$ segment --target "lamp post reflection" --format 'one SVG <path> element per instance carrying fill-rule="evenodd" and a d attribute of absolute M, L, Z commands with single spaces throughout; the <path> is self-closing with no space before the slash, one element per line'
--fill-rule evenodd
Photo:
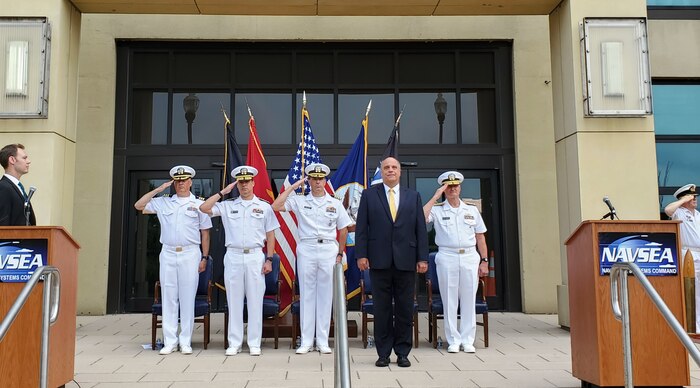
<path fill-rule="evenodd" d="M 439 125 L 439 144 L 443 144 L 443 126 L 447 109 L 447 102 L 442 95 L 442 93 L 438 93 L 436 99 L 434 103 L 435 113 L 436 111 L 437 118 Z"/>
<path fill-rule="evenodd" d="M 192 144 L 192 124 L 196 116 L 196 113 L 198 109 L 200 100 L 194 93 L 189 93 L 183 100 L 183 106 L 185 113 L 185 118 L 187 122 L 187 126 L 188 144 Z"/>

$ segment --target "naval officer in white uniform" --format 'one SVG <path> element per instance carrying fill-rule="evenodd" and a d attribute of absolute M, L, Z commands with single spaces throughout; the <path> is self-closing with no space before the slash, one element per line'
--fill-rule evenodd
<path fill-rule="evenodd" d="M 280 227 L 270 205 L 253 194 L 253 188 L 255 184 L 253 179 L 259 172 L 252 166 L 238 166 L 230 173 L 236 181 L 208 199 L 201 205 L 200 210 L 214 217 L 221 216 L 225 232 L 226 253 L 224 257 L 224 278 L 230 318 L 228 326 L 228 349 L 224 352 L 228 357 L 241 353 L 243 337 L 243 319 L 244 299 L 247 299 L 248 322 L 247 341 L 251 357 L 261 355 L 262 317 L 263 300 L 265 291 L 265 275 L 272 271 L 272 257 L 275 245 L 274 231 Z M 221 202 L 217 202 L 232 191 L 236 185 L 240 194 L 238 198 Z M 265 246 L 267 255 L 262 251 Z"/>
<path fill-rule="evenodd" d="M 209 250 L 209 230 L 212 226 L 209 216 L 199 211 L 199 206 L 204 202 L 191 194 L 192 179 L 195 175 L 195 170 L 188 166 L 181 165 L 173 167 L 170 171 L 171 180 L 144 195 L 133 206 L 144 214 L 157 214 L 161 227 L 160 240 L 162 247 L 159 257 L 160 268 L 159 273 L 162 296 L 162 327 L 164 339 L 164 346 L 159 353 L 165 355 L 176 350 L 179 342 L 181 354 L 192 354 L 191 339 L 194 323 L 194 305 L 199 278 L 198 273 L 205 271 Z M 164 191 L 171 185 L 175 187 L 176 195 L 154 198 L 155 195 Z M 178 324 L 178 314 L 180 319 L 180 333 L 178 338 L 177 332 Z"/>
<path fill-rule="evenodd" d="M 680 235 L 682 250 L 681 258 L 685 258 L 686 252 L 691 251 L 695 269 L 695 289 L 696 311 L 696 332 L 700 330 L 700 308 L 698 308 L 700 301 L 700 213 L 697 209 L 697 193 L 695 184 L 686 184 L 678 189 L 674 194 L 677 200 L 667 205 L 664 210 L 666 214 L 674 220 L 680 220 Z M 682 259 L 678 260 L 682 263 Z"/>
<path fill-rule="evenodd" d="M 289 211 L 295 213 L 298 223 L 299 242 L 297 246 L 297 275 L 300 291 L 300 310 L 301 344 L 295 353 L 300 354 L 308 353 L 313 347 L 315 334 L 317 350 L 324 355 L 332 352 L 328 343 L 332 304 L 333 267 L 343 259 L 347 237 L 347 228 L 352 222 L 341 202 L 327 194 L 325 190 L 326 178 L 330 172 L 329 166 L 319 163 L 312 163 L 304 169 L 311 189 L 310 195 L 289 195 L 306 181 L 302 178 L 293 184 L 277 197 L 273 204 L 274 211 Z"/>
<path fill-rule="evenodd" d="M 460 197 L 463 175 L 455 171 L 447 171 L 439 176 L 438 182 L 441 186 L 423 209 L 427 224 L 433 222 L 436 233 L 435 242 L 439 248 L 435 260 L 440 292 L 444 308 L 444 327 L 449 353 L 458 353 L 461 347 L 467 353 L 475 353 L 474 345 L 476 329 L 475 301 L 479 277 L 488 274 L 487 246 L 484 234 L 487 230 L 478 209 L 472 205 L 465 204 Z M 444 203 L 434 205 L 444 192 L 446 199 Z M 457 310 L 460 305 L 461 322 L 458 328 Z"/>

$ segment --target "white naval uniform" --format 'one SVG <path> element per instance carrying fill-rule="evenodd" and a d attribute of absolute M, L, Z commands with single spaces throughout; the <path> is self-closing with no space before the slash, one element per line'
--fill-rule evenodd
<path fill-rule="evenodd" d="M 683 259 L 687 251 L 691 251 L 695 268 L 695 289 L 696 311 L 696 332 L 700 330 L 700 308 L 697 307 L 700 305 L 700 213 L 696 210 L 691 210 L 684 207 L 679 207 L 673 214 L 672 219 L 682 221 L 680 225 L 680 233 L 682 253 L 679 267 L 682 267 Z"/>
<path fill-rule="evenodd" d="M 476 206 L 464 204 L 461 200 L 458 208 L 453 208 L 447 201 L 442 204 L 433 206 L 429 215 L 427 222 L 433 222 L 436 233 L 435 241 L 439 248 L 436 258 L 436 271 L 439 281 L 439 287 L 444 309 L 444 318 L 445 338 L 449 345 L 456 345 L 473 346 L 476 332 L 475 298 L 478 286 L 478 269 L 480 262 L 480 255 L 476 248 L 476 233 L 485 233 L 487 229 Z M 457 315 L 458 305 L 461 305 L 461 322 L 458 330 L 457 321 Z"/>
<path fill-rule="evenodd" d="M 317 347 L 327 347 L 329 334 L 332 307 L 333 281 L 333 270 L 339 250 L 337 239 L 337 231 L 351 225 L 352 222 L 341 202 L 327 194 L 323 197 L 316 198 L 309 194 L 305 196 L 292 195 L 285 201 L 285 210 L 295 213 L 298 223 L 299 242 L 296 253 L 297 275 L 300 291 L 300 311 L 301 347 L 312 347 L 315 333 Z"/>
<path fill-rule="evenodd" d="M 190 193 L 189 197 L 180 198 L 175 195 L 168 197 L 164 196 L 151 199 L 145 207 L 144 212 L 157 214 L 161 227 L 160 241 L 163 246 L 159 256 L 160 268 L 159 275 L 161 284 L 164 346 L 169 347 L 175 347 L 179 341 L 180 346 L 191 346 L 191 338 L 194 325 L 194 305 L 199 278 L 199 264 L 201 260 L 201 230 L 210 229 L 212 226 L 210 217 L 199 210 L 199 206 L 204 202 Z M 178 305 L 181 331 L 178 339 L 177 333 L 178 321 Z"/>
<path fill-rule="evenodd" d="M 265 290 L 265 276 L 262 272 L 265 256 L 262 249 L 266 240 L 266 233 L 281 227 L 270 205 L 254 195 L 251 200 L 244 200 L 240 198 L 216 203 L 212 209 L 212 216 L 221 216 L 225 231 L 225 243 L 227 250 L 224 259 L 224 278 L 230 319 L 228 325 L 228 342 L 230 348 L 240 348 L 243 340 L 243 319 L 244 299 L 247 299 L 248 322 L 247 341 L 249 348 L 260 348 L 262 331 L 262 309 Z"/>

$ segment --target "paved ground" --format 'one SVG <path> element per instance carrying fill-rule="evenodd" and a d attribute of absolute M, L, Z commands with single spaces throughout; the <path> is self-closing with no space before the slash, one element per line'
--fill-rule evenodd
<path fill-rule="evenodd" d="M 224 356 L 223 339 L 223 314 L 214 314 L 212 325 L 212 339 L 207 350 L 201 349 L 202 327 L 198 323 L 193 339 L 194 354 L 188 356 L 177 353 L 162 357 L 155 351 L 143 349 L 142 345 L 150 342 L 150 314 L 78 317 L 75 380 L 65 387 L 237 387 L 253 388 L 260 387 L 298 388 L 334 387 L 334 356 L 315 353 L 296 355 L 289 347 L 290 339 L 281 340 L 279 349 L 273 349 L 273 340 L 264 340 L 261 357 L 251 357 L 244 345 L 244 353 L 231 357 Z M 390 368 L 378 368 L 373 365 L 377 357 L 374 349 L 363 349 L 360 337 L 350 339 L 352 387 L 580 387 L 580 381 L 571 376 L 571 361 L 569 333 L 557 326 L 557 315 L 528 315 L 520 313 L 490 313 L 490 347 L 484 349 L 482 327 L 478 328 L 477 354 L 448 354 L 445 349 L 434 350 L 427 340 L 428 315 L 422 314 L 420 318 L 421 338 L 420 347 L 410 353 L 412 368 L 398 368 L 393 357 Z M 700 387 L 700 371 L 691 360 L 692 385 Z M 351 312 L 351 317 L 360 322 L 359 314 Z"/>

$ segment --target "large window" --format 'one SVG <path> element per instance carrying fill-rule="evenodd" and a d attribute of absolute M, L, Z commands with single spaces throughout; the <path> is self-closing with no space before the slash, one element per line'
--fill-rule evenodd
<path fill-rule="evenodd" d="M 368 104 L 372 100 L 368 134 L 369 144 L 385 144 L 400 111 L 404 111 L 401 127 L 401 143 L 406 144 L 446 144 L 493 145 L 498 143 L 497 97 L 496 55 L 509 44 L 432 43 L 356 44 L 351 43 L 282 45 L 273 43 L 225 43 L 189 50 L 179 44 L 152 46 L 130 45 L 131 68 L 130 93 L 125 99 L 132 116 L 125 119 L 128 130 L 127 145 L 213 145 L 223 143 L 221 108 L 231 114 L 239 144 L 248 144 L 248 107 L 256 119 L 257 129 L 263 144 L 291 145 L 299 141 L 302 92 L 306 91 L 311 123 L 319 144 L 349 145 L 354 141 Z"/>
<path fill-rule="evenodd" d="M 700 172 L 698 168 L 698 155 L 700 155 L 700 103 L 700 82 L 691 81 L 683 82 L 655 81 L 653 86 L 657 160 L 658 175 L 660 198 L 660 211 L 663 216 L 663 208 L 675 199 L 672 195 L 677 188 L 688 183 L 700 184 Z"/>

